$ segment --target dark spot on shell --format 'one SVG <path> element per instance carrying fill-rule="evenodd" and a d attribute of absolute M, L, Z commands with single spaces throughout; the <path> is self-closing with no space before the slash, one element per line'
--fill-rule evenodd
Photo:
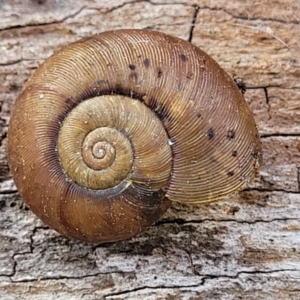
<path fill-rule="evenodd" d="M 180 54 L 179 57 L 181 61 L 186 62 L 188 59 L 186 55 L 182 54 Z"/>
<path fill-rule="evenodd" d="M 214 132 L 213 128 L 209 128 L 209 130 L 207 132 L 207 139 L 210 140 L 214 137 Z"/>
<path fill-rule="evenodd" d="M 233 130 L 229 130 L 227 133 L 227 138 L 230 139 L 234 139 L 235 135 L 235 132 Z"/>
<path fill-rule="evenodd" d="M 132 79 L 133 80 L 137 80 L 138 76 L 136 72 L 134 71 L 132 72 L 131 72 L 129 76 L 131 80 Z"/>
<path fill-rule="evenodd" d="M 186 78 L 189 79 L 193 79 L 193 73 L 189 71 L 188 73 L 187 71 Z"/>
<path fill-rule="evenodd" d="M 136 66 L 133 64 L 129 64 L 129 68 L 132 70 L 135 70 Z"/>
<path fill-rule="evenodd" d="M 258 158 L 258 153 L 256 152 L 254 152 L 251 154 L 254 159 L 257 160 Z"/>
<path fill-rule="evenodd" d="M 144 66 L 147 68 L 149 67 L 150 63 L 149 59 L 147 58 L 146 57 L 143 61 Z"/>
<path fill-rule="evenodd" d="M 159 79 L 161 77 L 163 73 L 161 69 L 162 68 L 158 68 L 157 71 L 157 75 Z"/>
<path fill-rule="evenodd" d="M 201 113 L 198 112 L 196 115 L 199 119 L 201 117 Z"/>
<path fill-rule="evenodd" d="M 235 150 L 233 151 L 232 152 L 232 156 L 235 157 L 237 156 L 237 151 Z"/>
<path fill-rule="evenodd" d="M 234 175 L 234 171 L 230 171 L 226 173 L 228 174 L 227 175 L 230 177 Z"/>

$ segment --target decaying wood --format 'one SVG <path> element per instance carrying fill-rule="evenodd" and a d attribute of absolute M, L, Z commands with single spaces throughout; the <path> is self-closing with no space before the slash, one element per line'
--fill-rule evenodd
<path fill-rule="evenodd" d="M 219 0 L 154 0 L 150 1 L 100 0 L 71 1 L 29 0 L 21 1 L 0 1 L 0 132 L 1 136 L 0 149 L 0 299 L 229 299 L 300 299 L 300 79 L 299 39 L 300 35 L 300 2 L 296 0 L 235 1 Z M 256 118 L 263 144 L 264 165 L 257 180 L 244 191 L 228 200 L 210 205 L 194 207 L 174 205 L 160 221 L 144 233 L 128 241 L 102 245 L 91 245 L 64 238 L 39 221 L 24 205 L 13 183 L 8 169 L 6 153 L 7 129 L 14 102 L 23 85 L 39 64 L 61 46 L 85 36 L 114 28 L 151 28 L 189 40 L 210 54 L 235 78 L 246 85 L 246 98 Z"/>

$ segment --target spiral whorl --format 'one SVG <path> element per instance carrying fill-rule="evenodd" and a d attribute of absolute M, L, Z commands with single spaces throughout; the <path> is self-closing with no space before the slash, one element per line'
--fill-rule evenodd
<path fill-rule="evenodd" d="M 123 180 L 151 187 L 150 190 L 157 191 L 167 186 L 171 171 L 171 160 L 172 156 L 167 136 L 161 122 L 149 108 L 138 101 L 127 97 L 115 95 L 107 95 L 86 100 L 73 109 L 66 118 L 60 130 L 58 142 L 58 151 L 62 166 L 68 176 L 79 185 L 96 190 L 106 189 L 117 186 Z"/>

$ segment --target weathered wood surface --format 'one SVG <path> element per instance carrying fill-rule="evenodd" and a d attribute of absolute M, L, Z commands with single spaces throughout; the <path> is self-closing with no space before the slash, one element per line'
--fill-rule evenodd
<path fill-rule="evenodd" d="M 296 0 L 267 0 L 263 1 L 243 0 L 234 1 L 220 0 L 156 0 L 148 1 L 100 0 L 53 1 L 47 0 L 0 0 L 0 132 L 1 136 L 0 151 L 0 299 L 7 299 L 186 299 L 300 299 L 300 79 L 300 24 L 300 2 Z M 174 205 L 164 217 L 147 231 L 128 241 L 103 245 L 91 245 L 64 238 L 43 224 L 23 204 L 10 176 L 6 157 L 7 127 L 14 102 L 23 84 L 43 60 L 61 46 L 85 36 L 114 28 L 151 28 L 189 40 L 211 54 L 232 76 L 243 79 L 247 88 L 245 96 L 255 115 L 262 139 L 264 155 L 264 164 L 259 177 L 251 187 L 227 201 L 205 206 L 193 207 Z"/>

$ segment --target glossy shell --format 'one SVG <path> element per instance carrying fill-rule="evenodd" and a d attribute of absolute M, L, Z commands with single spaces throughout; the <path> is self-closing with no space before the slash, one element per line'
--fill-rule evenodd
<path fill-rule="evenodd" d="M 170 200 L 185 203 L 204 203 L 220 200 L 243 187 L 244 183 L 254 177 L 261 163 L 261 147 L 253 117 L 242 95 L 233 81 L 212 58 L 188 42 L 157 32 L 145 30 L 117 30 L 103 33 L 78 41 L 61 49 L 42 64 L 27 83 L 16 102 L 9 129 L 9 161 L 15 182 L 25 202 L 43 221 L 64 235 L 86 241 L 103 242 L 125 239 L 139 233 L 158 219 L 170 206 Z"/>

